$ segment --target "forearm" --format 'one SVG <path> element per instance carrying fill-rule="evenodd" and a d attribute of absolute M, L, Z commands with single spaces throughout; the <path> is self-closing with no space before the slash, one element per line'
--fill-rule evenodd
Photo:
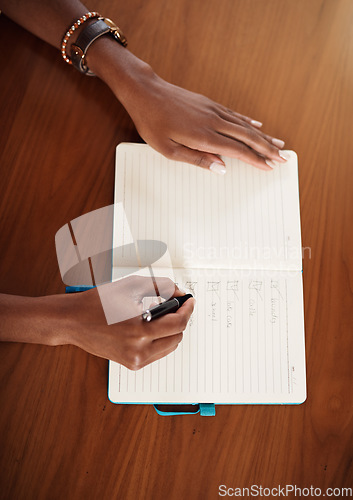
<path fill-rule="evenodd" d="M 114 306 L 115 323 L 108 325 L 97 288 L 80 293 L 32 298 L 0 294 L 0 341 L 34 343 L 53 346 L 67 344 L 75 345 L 92 354 L 121 363 L 131 369 L 136 370 L 174 351 L 182 339 L 182 333 L 194 309 L 194 299 L 188 299 L 176 312 L 148 323 L 141 320 L 141 304 L 143 297 L 154 294 L 154 283 L 150 279 L 135 276 L 107 284 Z M 160 294 L 169 296 L 173 290 L 175 296 L 183 295 L 168 278 L 157 278 Z"/>
<path fill-rule="evenodd" d="M 5 14 L 17 23 L 43 40 L 57 48 L 61 48 L 62 39 L 69 26 L 75 21 L 90 10 L 78 0 L 0 0 L 0 8 Z M 139 79 L 147 73 L 151 75 L 152 71 L 146 64 L 110 37 L 106 36 L 96 41 L 89 49 L 86 58 L 89 67 L 112 89 L 114 93 L 123 103 L 131 90 L 132 83 L 138 84 Z M 70 38 L 67 50 L 69 55 L 70 47 L 82 28 L 78 28 Z M 90 19 L 85 25 L 95 21 Z"/>
<path fill-rule="evenodd" d="M 30 297 L 24 297 L 12 295 L 0 294 L 0 341 L 19 342 L 42 344 L 47 345 L 59 345 L 69 343 L 65 329 L 66 318 L 65 317 L 66 304 L 65 297 L 60 295 L 34 298 Z"/>
<path fill-rule="evenodd" d="M 0 0 L 0 7 L 4 14 L 29 31 L 50 44 L 59 49 L 61 44 L 62 37 L 70 24 L 88 11 L 88 10 L 79 0 Z"/>
<path fill-rule="evenodd" d="M 226 165 L 220 156 L 237 158 L 265 170 L 271 170 L 280 163 L 285 163 L 288 159 L 288 154 L 280 151 L 285 144 L 282 140 L 271 137 L 260 130 L 261 122 L 235 112 L 203 96 L 175 86 L 159 78 L 150 67 L 109 36 L 102 36 L 89 47 L 85 58 L 88 68 L 107 84 L 129 113 L 140 135 L 148 144 L 168 158 L 197 165 L 219 174 L 226 173 Z M 73 22 L 89 11 L 79 0 L 0 0 L 0 7 L 8 16 L 45 41 L 60 49 L 62 37 Z M 66 51 L 70 56 L 70 44 L 74 43 L 83 28 L 79 26 L 68 40 Z M 120 26 L 119 18 L 114 20 L 124 31 L 126 26 Z M 83 26 L 95 21 L 90 18 Z"/>

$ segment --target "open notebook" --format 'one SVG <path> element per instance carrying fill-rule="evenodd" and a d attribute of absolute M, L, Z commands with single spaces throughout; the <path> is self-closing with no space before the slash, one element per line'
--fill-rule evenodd
<path fill-rule="evenodd" d="M 259 170 L 235 159 L 226 158 L 227 172 L 225 176 L 218 176 L 204 169 L 166 159 L 146 144 L 125 144 L 118 145 L 116 159 L 115 204 L 122 201 L 133 237 L 140 240 L 161 240 L 167 244 L 173 269 L 161 269 L 161 275 L 168 275 L 183 289 L 196 297 L 196 306 L 181 343 L 175 352 L 136 372 L 110 361 L 109 374 L 109 397 L 112 402 L 179 403 L 302 403 L 306 397 L 302 269 L 297 157 L 293 151 L 289 161 L 270 172 Z M 114 223 L 114 246 L 123 245 L 125 240 L 124 223 L 117 217 Z M 113 260 L 113 277 L 118 277 Z"/>

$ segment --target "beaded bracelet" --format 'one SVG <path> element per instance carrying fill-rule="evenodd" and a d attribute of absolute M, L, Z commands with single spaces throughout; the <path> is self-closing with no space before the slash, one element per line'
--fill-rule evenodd
<path fill-rule="evenodd" d="M 62 41 L 61 48 L 61 53 L 63 58 L 68 64 L 72 64 L 72 63 L 71 59 L 67 56 L 66 51 L 66 47 L 69 39 L 76 29 L 86 21 L 93 18 L 100 17 L 101 17 L 99 13 L 97 12 L 88 12 L 77 20 L 68 30 L 65 34 Z"/>

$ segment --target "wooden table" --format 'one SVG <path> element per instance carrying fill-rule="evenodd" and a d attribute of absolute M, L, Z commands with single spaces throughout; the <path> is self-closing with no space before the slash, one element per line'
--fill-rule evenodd
<path fill-rule="evenodd" d="M 353 137 L 353 2 L 349 0 L 173 0 L 133 0 L 113 3 L 101 0 L 87 4 L 119 22 L 126 32 L 131 50 L 149 63 L 162 77 L 264 122 L 264 129 L 299 154 L 303 246 L 311 249 L 304 252 L 304 279 L 308 398 L 302 406 L 218 406 L 216 418 L 158 416 L 151 406 L 112 405 L 107 399 L 107 361 L 92 356 L 74 347 L 49 347 L 8 343 L 0 346 L 1 407 L 0 418 L 1 440 L 0 497 L 6 499 L 140 499 L 199 499 L 218 498 L 219 484 L 234 487 L 293 485 L 303 488 L 353 487 L 353 388 L 352 377 L 353 287 Z M 0 292 L 35 296 L 64 292 L 55 255 L 54 235 L 61 226 L 80 215 L 113 202 L 115 146 L 122 141 L 140 140 L 128 115 L 101 81 L 84 77 L 62 62 L 59 53 L 0 15 L 1 63 L 0 203 L 1 209 Z"/>

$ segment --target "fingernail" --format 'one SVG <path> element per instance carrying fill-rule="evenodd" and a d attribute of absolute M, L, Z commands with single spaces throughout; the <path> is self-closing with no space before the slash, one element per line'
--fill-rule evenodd
<path fill-rule="evenodd" d="M 288 160 L 290 159 L 290 154 L 288 152 L 284 151 L 279 151 L 279 153 L 278 153 L 280 157 L 287 161 Z"/>
<path fill-rule="evenodd" d="M 266 161 L 265 159 L 265 162 L 269 167 L 274 168 L 277 166 L 272 160 L 267 159 Z"/>
<path fill-rule="evenodd" d="M 256 127 L 262 127 L 263 123 L 255 120 L 251 120 L 251 124 Z"/>
<path fill-rule="evenodd" d="M 211 171 L 220 175 L 224 175 L 226 173 L 226 169 L 225 166 L 219 163 L 213 162 L 209 167 Z"/>
<path fill-rule="evenodd" d="M 273 144 L 279 148 L 283 148 L 285 144 L 285 142 L 279 139 L 275 138 L 273 138 L 272 141 Z"/>

